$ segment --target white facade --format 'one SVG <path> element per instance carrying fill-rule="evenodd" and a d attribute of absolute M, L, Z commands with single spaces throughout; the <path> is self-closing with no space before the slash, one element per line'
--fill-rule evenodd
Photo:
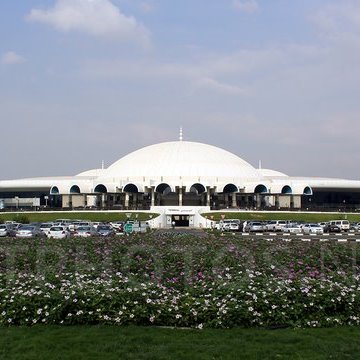
<path fill-rule="evenodd" d="M 257 169 L 236 155 L 214 146 L 200 143 L 178 140 L 180 141 L 166 142 L 144 147 L 121 158 L 107 168 L 89 170 L 74 176 L 38 178 L 0 181 L 0 192 L 16 193 L 36 191 L 45 193 L 52 196 L 62 196 L 62 207 L 98 206 L 111 208 L 117 206 L 122 209 L 150 209 L 165 215 L 158 225 L 165 226 L 171 225 L 169 220 L 182 213 L 187 212 L 190 227 L 194 224 L 199 227 L 202 221 L 195 213 L 211 207 L 217 200 L 220 208 L 237 208 L 241 201 L 251 201 L 252 207 L 300 208 L 302 195 L 312 196 L 314 189 L 360 189 L 360 181 L 339 179 L 296 177 L 290 177 L 280 172 L 267 169 Z"/>

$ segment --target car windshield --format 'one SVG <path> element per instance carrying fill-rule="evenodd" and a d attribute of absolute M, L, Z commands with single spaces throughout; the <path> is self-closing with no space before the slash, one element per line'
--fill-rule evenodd
<path fill-rule="evenodd" d="M 0 225 L 0 230 L 5 229 L 5 230 L 8 228 L 4 225 Z"/>
<path fill-rule="evenodd" d="M 90 231 L 91 229 L 91 227 L 89 226 L 81 226 L 76 230 L 81 231 Z"/>
<path fill-rule="evenodd" d="M 21 226 L 19 230 L 30 230 L 30 231 L 34 230 L 34 227 L 32 226 Z"/>
<path fill-rule="evenodd" d="M 62 227 L 53 227 L 49 230 L 52 231 L 62 231 L 65 229 Z"/>
<path fill-rule="evenodd" d="M 113 229 L 109 226 L 98 226 L 98 230 L 111 230 Z"/>

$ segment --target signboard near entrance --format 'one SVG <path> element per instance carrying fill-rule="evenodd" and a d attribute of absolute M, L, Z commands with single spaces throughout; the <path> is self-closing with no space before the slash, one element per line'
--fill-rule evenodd
<path fill-rule="evenodd" d="M 124 226 L 124 230 L 127 234 L 131 234 L 133 231 L 133 224 L 131 223 L 126 223 Z"/>

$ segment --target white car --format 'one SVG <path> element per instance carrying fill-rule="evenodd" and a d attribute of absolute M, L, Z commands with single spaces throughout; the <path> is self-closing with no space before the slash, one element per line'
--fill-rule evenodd
<path fill-rule="evenodd" d="M 12 224 L 4 224 L 0 225 L 0 237 L 13 236 L 15 236 L 15 229 L 10 225 Z"/>
<path fill-rule="evenodd" d="M 67 227 L 63 226 L 52 226 L 49 230 L 47 234 L 46 234 L 48 238 L 61 239 L 67 238 L 70 237 L 70 232 Z"/>
<path fill-rule="evenodd" d="M 101 222 L 92 222 L 92 226 L 96 229 L 97 229 L 99 225 L 103 225 L 103 223 Z M 91 225 L 90 223 L 89 225 Z"/>
<path fill-rule="evenodd" d="M 305 224 L 302 226 L 302 230 L 304 234 L 315 234 L 322 235 L 324 232 L 323 228 L 318 224 L 314 223 L 307 223 L 309 224 Z"/>
<path fill-rule="evenodd" d="M 296 234 L 302 233 L 302 229 L 300 225 L 296 224 L 286 224 L 282 229 L 283 233 Z"/>
<path fill-rule="evenodd" d="M 283 227 L 286 226 L 287 222 L 286 220 L 274 220 L 267 222 L 268 223 L 264 226 L 266 227 L 265 230 L 269 231 L 273 231 L 277 232 L 278 231 L 282 231 Z"/>
<path fill-rule="evenodd" d="M 39 228 L 41 232 L 42 232 L 46 235 L 48 235 L 48 233 L 51 227 L 55 225 L 52 223 L 42 223 Z"/>

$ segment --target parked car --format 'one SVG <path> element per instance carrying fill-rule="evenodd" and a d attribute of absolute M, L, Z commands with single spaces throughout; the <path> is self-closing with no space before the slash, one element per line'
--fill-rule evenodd
<path fill-rule="evenodd" d="M 114 222 L 110 222 L 110 227 L 111 225 L 113 229 L 117 232 L 122 232 L 120 233 L 124 232 L 124 222 L 122 221 L 116 221 Z"/>
<path fill-rule="evenodd" d="M 285 220 L 273 220 L 268 222 L 267 222 L 266 226 L 266 230 L 269 231 L 273 231 L 277 232 L 278 231 L 282 231 L 283 227 L 287 224 L 287 221 Z"/>
<path fill-rule="evenodd" d="M 249 221 L 245 226 L 244 231 L 247 232 L 263 232 L 265 228 L 265 225 L 263 223 L 254 221 Z"/>
<path fill-rule="evenodd" d="M 331 224 L 330 223 L 326 224 L 323 228 L 324 232 L 327 233 L 340 233 L 341 231 L 340 227 L 334 224 Z"/>
<path fill-rule="evenodd" d="M 97 230 L 98 234 L 101 236 L 111 236 L 115 234 L 115 232 L 113 228 L 109 225 L 104 225 L 103 223 L 102 225 L 98 225 Z"/>
<path fill-rule="evenodd" d="M 360 230 L 360 226 L 359 223 L 351 223 L 350 226 L 350 230 L 357 231 L 359 231 Z"/>
<path fill-rule="evenodd" d="M 54 224 L 52 223 L 42 223 L 39 228 L 41 232 L 42 232 L 46 235 L 48 235 L 49 231 L 52 226 L 54 226 Z"/>
<path fill-rule="evenodd" d="M 42 235 L 42 233 L 39 228 L 39 227 L 32 225 L 21 225 L 16 231 L 15 236 L 20 238 L 24 238 L 37 237 Z"/>
<path fill-rule="evenodd" d="M 238 219 L 223 219 L 225 220 L 220 220 L 220 221 L 216 223 L 215 227 L 217 230 L 228 231 L 240 231 L 241 227 L 241 221 Z"/>
<path fill-rule="evenodd" d="M 15 230 L 11 225 L 12 224 L 3 224 L 1 225 L 0 226 L 0 237 L 13 236 L 15 236 L 16 231 Z"/>
<path fill-rule="evenodd" d="M 68 228 L 64 226 L 52 226 L 49 230 L 47 234 L 46 234 L 48 238 L 61 239 L 70 237 L 70 232 Z"/>
<path fill-rule="evenodd" d="M 97 236 L 99 235 L 95 228 L 91 226 L 80 226 L 76 228 L 73 235 L 77 237 L 90 237 Z"/>
<path fill-rule="evenodd" d="M 304 234 L 315 234 L 322 235 L 324 232 L 323 228 L 318 224 L 314 223 L 307 223 L 302 226 L 302 230 Z"/>
<path fill-rule="evenodd" d="M 288 223 L 290 224 L 286 224 L 282 229 L 283 233 L 296 234 L 302 233 L 302 227 L 298 224 L 292 223 Z"/>
<path fill-rule="evenodd" d="M 92 226 L 96 229 L 98 229 L 98 226 L 101 225 L 105 225 L 101 222 L 92 222 Z"/>
<path fill-rule="evenodd" d="M 339 226 L 338 227 L 342 230 L 340 231 L 345 231 L 345 232 L 350 230 L 350 222 L 347 220 L 331 220 L 329 223 L 333 225 Z"/>

